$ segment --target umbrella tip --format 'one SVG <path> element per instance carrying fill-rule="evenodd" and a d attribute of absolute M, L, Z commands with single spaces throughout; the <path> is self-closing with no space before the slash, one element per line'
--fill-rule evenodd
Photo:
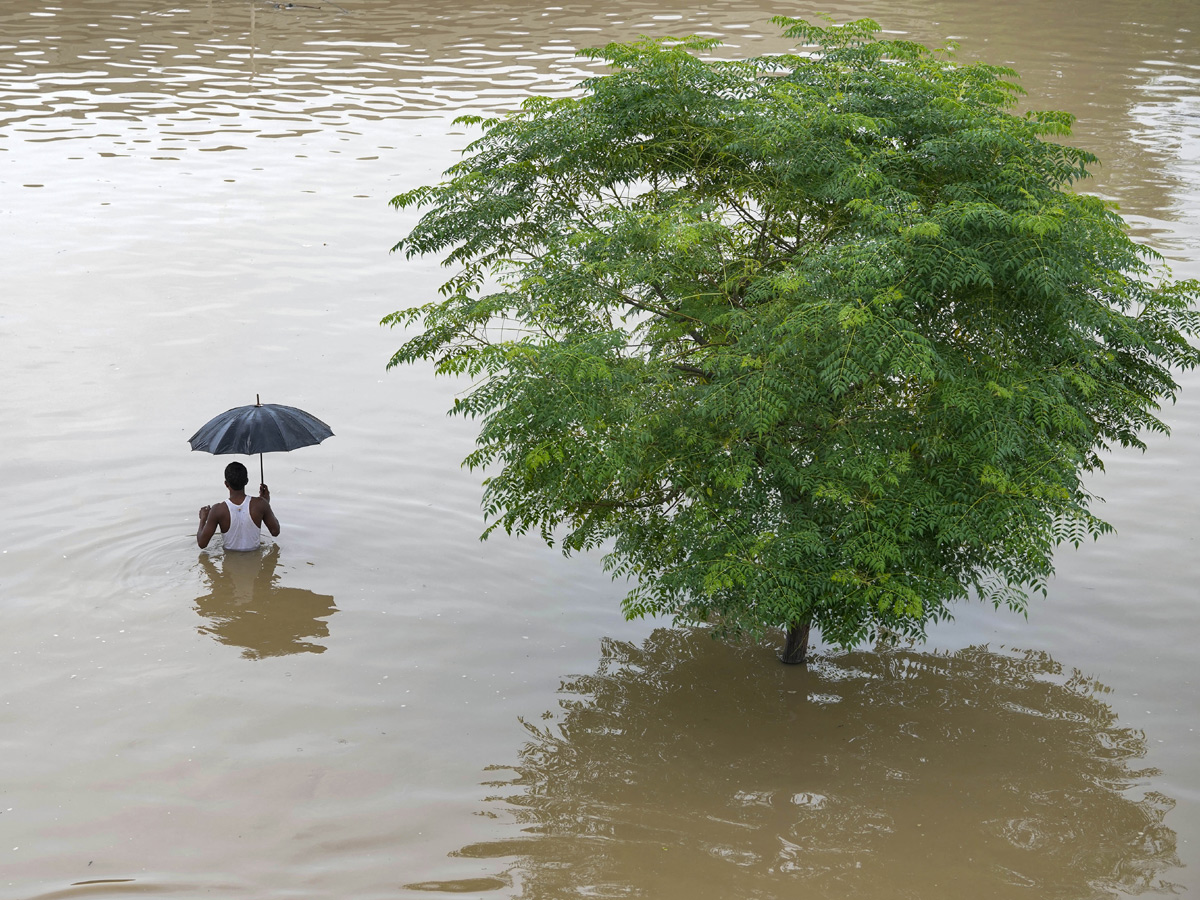
<path fill-rule="evenodd" d="M 262 406 L 261 402 L 260 395 L 256 393 L 256 406 Z"/>

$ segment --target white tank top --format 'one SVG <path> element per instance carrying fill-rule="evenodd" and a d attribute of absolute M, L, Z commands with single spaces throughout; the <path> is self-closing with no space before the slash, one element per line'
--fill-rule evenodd
<path fill-rule="evenodd" d="M 249 509 L 251 498 L 247 496 L 240 506 L 227 499 L 225 502 L 229 509 L 231 522 L 228 531 L 224 533 L 223 541 L 225 550 L 240 551 L 258 550 L 260 543 L 260 526 L 255 525 L 250 515 Z"/>

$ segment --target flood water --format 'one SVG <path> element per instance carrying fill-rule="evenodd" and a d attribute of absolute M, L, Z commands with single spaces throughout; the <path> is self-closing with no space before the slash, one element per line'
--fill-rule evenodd
<path fill-rule="evenodd" d="M 442 272 L 434 260 L 407 261 L 387 253 L 413 219 L 386 206 L 396 192 L 436 179 L 470 137 L 454 116 L 510 109 L 530 92 L 566 95 L 589 70 L 573 50 L 646 33 L 718 35 L 739 56 L 781 49 L 770 15 L 874 17 L 889 31 L 1018 68 L 1031 107 L 1068 109 L 1080 116 L 1075 139 L 1105 160 L 1087 189 L 1116 201 L 1139 237 L 1163 253 L 1179 277 L 1200 277 L 1200 5 L 1191 0 L 983 3 L 978 0 L 661 4 L 637 0 L 567 5 L 217 0 L 7 0 L 0 9 L 0 700 L 0 899 L 152 895 L 284 898 L 574 897 L 1087 898 L 1200 889 L 1200 695 L 1197 691 L 1200 374 L 1184 375 L 1182 401 L 1164 412 L 1175 433 L 1143 454 L 1116 454 L 1094 485 L 1118 534 L 1058 556 L 1059 574 L 1026 619 L 967 604 L 922 647 L 819 654 L 808 671 L 776 665 L 771 646 L 725 646 L 666 622 L 623 622 L 620 596 L 593 555 L 566 559 L 528 539 L 480 541 L 479 476 L 457 466 L 472 445 L 471 425 L 443 415 L 458 388 L 420 368 L 384 372 L 402 336 L 377 326 L 383 314 L 432 298 Z M 186 439 L 210 416 L 259 396 L 312 411 L 335 429 L 329 442 L 263 461 L 282 529 L 277 548 L 237 559 L 195 549 L 196 508 L 221 498 L 223 459 L 189 451 Z"/>

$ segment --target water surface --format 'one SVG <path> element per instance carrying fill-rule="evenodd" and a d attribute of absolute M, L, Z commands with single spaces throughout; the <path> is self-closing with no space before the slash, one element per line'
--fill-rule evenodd
<path fill-rule="evenodd" d="M 1198 276 L 1200 7 L 1189 1 L 1067 3 L 876 0 L 771 7 L 756 3 L 460 4 L 100 0 L 8 0 L 0 14 L 0 483 L 7 513 L 0 525 L 0 760 L 0 898 L 176 893 L 244 897 L 548 896 L 1087 897 L 1194 889 L 1200 852 L 1200 758 L 1194 653 L 1200 378 L 1188 374 L 1181 403 L 1164 413 L 1175 432 L 1144 455 L 1118 454 L 1095 486 L 1119 535 L 1059 556 L 1059 575 L 1027 620 L 967 605 L 922 648 L 825 656 L 809 673 L 777 668 L 768 647 L 721 648 L 700 635 L 620 620 L 620 596 L 593 556 L 566 560 L 526 539 L 480 542 L 479 477 L 456 465 L 471 447 L 471 425 L 444 417 L 457 387 L 420 368 L 383 371 L 401 337 L 376 325 L 388 311 L 431 298 L 442 274 L 434 260 L 405 261 L 387 253 L 413 219 L 386 207 L 394 193 L 437 178 L 470 137 L 455 115 L 504 112 L 532 91 L 565 96 L 594 68 L 572 57 L 577 48 L 638 36 L 695 33 L 723 38 L 727 55 L 782 51 L 770 15 L 874 16 L 888 30 L 1019 69 L 1030 105 L 1077 112 L 1076 139 L 1105 160 L 1088 189 L 1118 202 L 1138 237 L 1160 249 L 1180 277 Z M 283 530 L 277 549 L 240 561 L 195 549 L 196 508 L 220 498 L 223 459 L 189 453 L 185 439 L 212 415 L 255 398 L 310 409 L 337 432 L 327 443 L 263 461 Z"/>

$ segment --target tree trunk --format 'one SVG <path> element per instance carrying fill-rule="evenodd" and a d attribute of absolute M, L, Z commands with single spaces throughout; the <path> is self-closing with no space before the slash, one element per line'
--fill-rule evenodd
<path fill-rule="evenodd" d="M 801 665 L 807 663 L 807 655 L 809 635 L 811 624 L 807 621 L 800 623 L 793 623 L 787 628 L 785 645 L 780 658 L 781 662 L 791 665 Z"/>

